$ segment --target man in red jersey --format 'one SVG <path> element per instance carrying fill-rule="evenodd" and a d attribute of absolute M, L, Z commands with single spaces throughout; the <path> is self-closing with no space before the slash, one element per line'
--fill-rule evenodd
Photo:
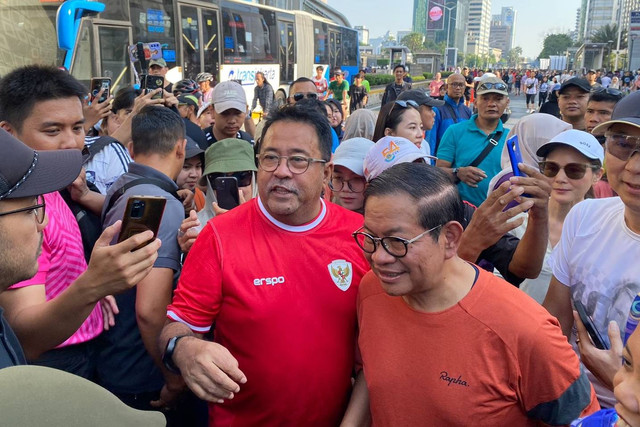
<path fill-rule="evenodd" d="M 362 225 L 362 216 L 321 199 L 322 190 L 331 173 L 331 130 L 325 117 L 304 107 L 288 106 L 273 113 L 267 122 L 258 157 L 258 197 L 210 221 L 201 232 L 189 254 L 167 315 L 169 320 L 160 337 L 164 365 L 182 374 L 187 385 L 197 396 L 210 402 L 210 426 L 243 425 L 338 425 L 346 407 L 350 392 L 356 340 L 356 306 L 357 286 L 368 267 L 363 255 L 349 234 Z M 215 321 L 214 343 L 201 339 Z"/>

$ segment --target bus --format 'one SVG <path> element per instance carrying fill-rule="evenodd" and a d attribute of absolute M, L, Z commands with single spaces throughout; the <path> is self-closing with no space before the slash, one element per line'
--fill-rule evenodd
<path fill-rule="evenodd" d="M 2 25 L 5 42 L 0 48 L 0 74 L 4 74 L 14 67 L 34 62 L 64 65 L 72 75 L 87 85 L 93 76 L 111 77 L 115 89 L 133 84 L 135 75 L 129 60 L 127 47 L 138 42 L 159 42 L 162 46 L 162 55 L 170 68 L 181 67 L 183 77 L 194 79 L 199 72 L 209 72 L 219 81 L 235 80 L 241 82 L 248 96 L 252 100 L 256 72 L 261 71 L 272 85 L 281 103 L 286 98 L 289 84 L 299 76 L 313 77 L 317 65 L 324 65 L 326 76 L 333 68 L 340 68 L 348 76 L 358 73 L 359 60 L 357 31 L 304 11 L 280 9 L 251 2 L 236 0 L 108 0 L 103 3 L 77 0 L 58 2 L 7 0 L 0 8 L 0 15 L 9 18 Z M 64 49 L 54 45 L 56 40 Z M 58 30 L 56 34 L 56 13 Z"/>

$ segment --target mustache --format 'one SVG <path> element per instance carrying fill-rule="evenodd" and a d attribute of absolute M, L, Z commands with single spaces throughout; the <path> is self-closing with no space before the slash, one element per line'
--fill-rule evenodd
<path fill-rule="evenodd" d="M 282 188 L 292 193 L 297 195 L 298 194 L 298 190 L 288 182 L 282 180 L 278 180 L 278 181 L 270 183 L 267 188 L 269 192 L 273 191 L 276 187 Z"/>

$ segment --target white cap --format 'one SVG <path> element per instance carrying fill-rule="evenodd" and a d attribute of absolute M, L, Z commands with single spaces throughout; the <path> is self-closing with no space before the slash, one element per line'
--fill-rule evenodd
<path fill-rule="evenodd" d="M 230 109 L 235 109 L 245 113 L 247 105 L 245 92 L 240 84 L 234 81 L 226 81 L 217 84 L 214 88 L 213 93 L 213 102 L 215 111 L 219 114 Z"/>
<path fill-rule="evenodd" d="M 378 141 L 369 151 L 364 160 L 364 175 L 366 180 L 370 181 L 378 176 L 385 170 L 397 164 L 404 163 L 409 163 L 421 158 L 424 159 L 433 158 L 424 153 L 414 144 L 406 138 L 391 136 L 385 136 Z"/>
<path fill-rule="evenodd" d="M 202 114 L 211 104 L 210 102 L 205 102 L 199 109 L 197 113 L 197 118 L 199 118 Z"/>
<path fill-rule="evenodd" d="M 354 173 L 360 176 L 364 176 L 364 168 L 363 164 L 366 156 L 369 151 L 374 145 L 373 141 L 361 137 L 357 137 L 342 141 L 333 154 L 333 164 L 336 165 L 345 167 Z"/>
<path fill-rule="evenodd" d="M 596 138 L 592 134 L 582 131 L 574 129 L 570 129 L 560 133 L 554 137 L 548 142 L 540 146 L 536 153 L 539 157 L 545 157 L 556 145 L 566 145 L 575 149 L 589 159 L 594 160 L 599 160 L 602 164 L 604 161 L 604 150 Z"/>

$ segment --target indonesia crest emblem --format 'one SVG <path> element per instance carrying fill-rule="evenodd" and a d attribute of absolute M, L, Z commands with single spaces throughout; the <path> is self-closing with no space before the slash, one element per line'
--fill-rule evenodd
<path fill-rule="evenodd" d="M 344 260 L 334 260 L 328 265 L 328 269 L 331 277 L 334 283 L 340 290 L 345 291 L 350 287 L 352 280 L 352 264 Z"/>

